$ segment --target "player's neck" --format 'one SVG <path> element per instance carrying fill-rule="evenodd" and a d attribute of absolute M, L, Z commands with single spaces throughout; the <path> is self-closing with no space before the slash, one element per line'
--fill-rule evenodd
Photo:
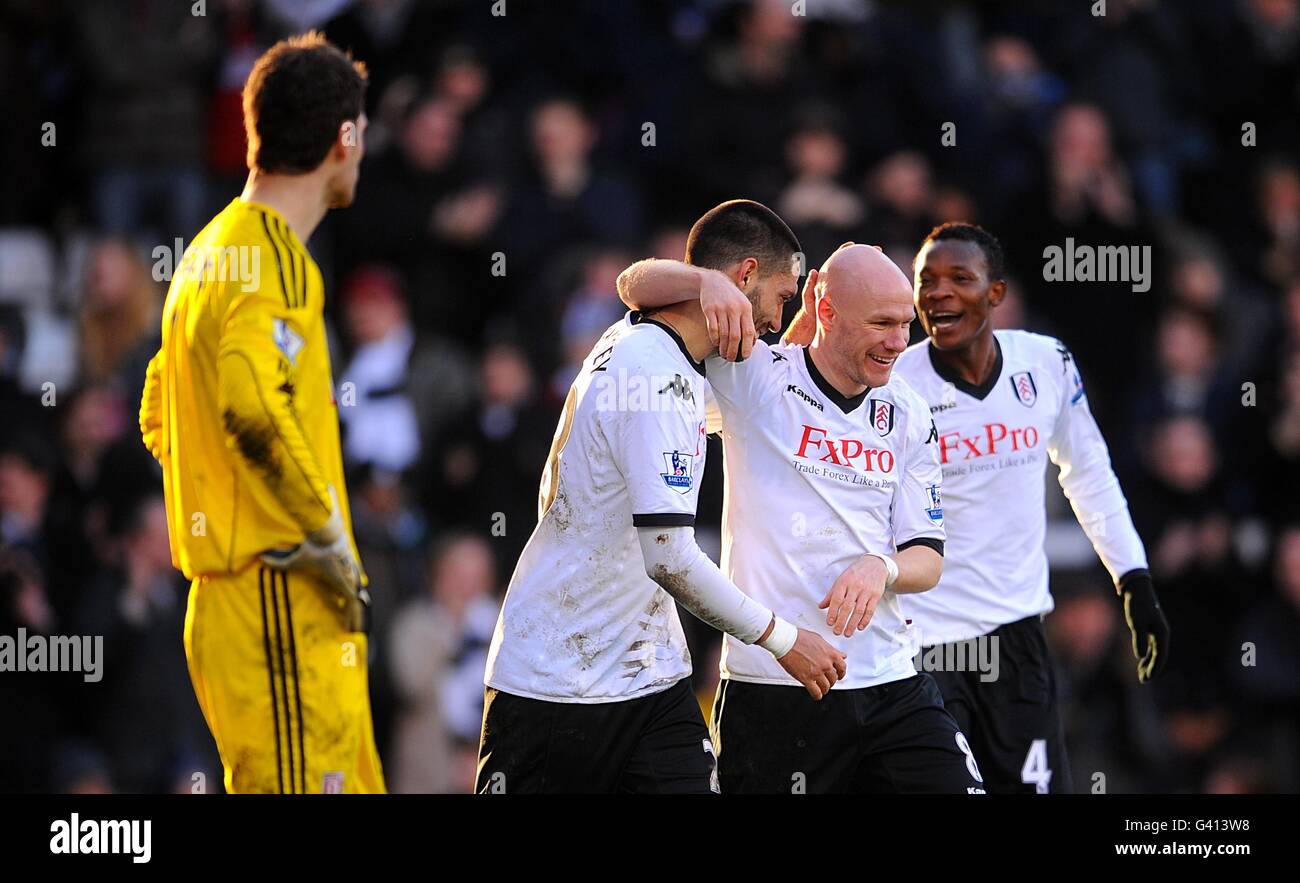
<path fill-rule="evenodd" d="M 691 358 L 697 362 L 701 362 L 715 351 L 716 347 L 710 342 L 703 313 L 698 300 L 692 300 L 670 305 L 656 310 L 648 317 L 671 327 L 681 338 Z"/>
<path fill-rule="evenodd" d="M 973 386 L 980 386 L 987 382 L 997 362 L 997 345 L 991 327 L 975 337 L 970 344 L 965 347 L 948 350 L 940 350 L 931 345 L 931 350 L 936 361 L 943 365 L 952 373 Z"/>
<path fill-rule="evenodd" d="M 289 175 L 269 174 L 255 171 L 250 174 L 240 198 L 268 206 L 283 216 L 300 241 L 305 243 L 323 218 L 328 209 L 325 190 L 314 175 Z"/>
<path fill-rule="evenodd" d="M 820 330 L 808 349 L 809 356 L 817 370 L 834 389 L 846 398 L 851 399 L 865 392 L 869 388 L 857 383 L 850 378 L 847 371 L 840 367 L 832 356 L 828 347 L 824 346 L 824 340 Z"/>

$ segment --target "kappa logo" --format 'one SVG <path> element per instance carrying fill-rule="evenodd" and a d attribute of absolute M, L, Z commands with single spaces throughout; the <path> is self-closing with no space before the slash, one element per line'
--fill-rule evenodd
<path fill-rule="evenodd" d="M 1037 399 L 1036 385 L 1030 371 L 1024 371 L 1011 375 L 1010 381 L 1020 403 L 1026 407 L 1033 407 Z"/>
<path fill-rule="evenodd" d="M 894 427 L 894 421 L 895 409 L 893 403 L 877 399 L 871 399 L 869 402 L 872 425 L 881 437 L 887 437 Z"/>
<path fill-rule="evenodd" d="M 695 400 L 689 380 L 685 379 L 679 374 L 675 374 L 674 379 L 659 390 L 659 394 L 670 392 L 685 401 L 694 404 Z"/>
<path fill-rule="evenodd" d="M 1073 360 L 1073 356 L 1066 346 L 1061 342 L 1057 340 L 1056 349 L 1060 358 L 1061 356 L 1063 370 L 1065 370 Z"/>
<path fill-rule="evenodd" d="M 787 392 L 792 392 L 802 399 L 810 405 L 816 408 L 820 411 L 824 411 L 824 407 L 822 403 L 814 398 L 799 387 L 790 383 L 787 387 Z"/>
<path fill-rule="evenodd" d="M 680 493 L 685 494 L 692 488 L 692 470 L 694 455 L 673 450 L 672 452 L 663 452 L 667 471 L 660 474 L 668 487 Z"/>

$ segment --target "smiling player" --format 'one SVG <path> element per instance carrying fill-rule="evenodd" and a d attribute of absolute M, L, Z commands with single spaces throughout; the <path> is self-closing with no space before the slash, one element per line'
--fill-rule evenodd
<path fill-rule="evenodd" d="M 1116 586 L 1132 636 L 1139 681 L 1148 682 L 1169 658 L 1169 630 L 1148 573 L 1144 548 L 1111 465 L 1107 446 L 1090 412 L 1078 367 L 1066 346 L 1054 338 L 1018 330 L 993 331 L 992 312 L 1005 296 L 1002 249 L 985 229 L 969 224 L 945 224 L 929 233 L 915 260 L 914 294 L 917 313 L 929 340 L 908 348 L 895 368 L 927 401 L 937 427 L 949 545 L 946 570 L 933 592 L 907 598 L 905 606 L 927 645 L 996 638 L 1000 676 L 984 684 L 978 671 L 935 671 L 946 705 L 969 736 L 991 792 L 1070 792 L 1072 787 L 1058 706 L 1057 687 L 1042 625 L 1043 616 L 1053 609 L 1044 544 L 1046 521 L 1043 487 L 1048 459 L 1060 467 L 1060 483 Z"/>

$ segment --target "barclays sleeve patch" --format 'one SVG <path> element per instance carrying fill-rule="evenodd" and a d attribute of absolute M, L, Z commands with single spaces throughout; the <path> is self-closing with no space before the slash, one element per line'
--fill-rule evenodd
<path fill-rule="evenodd" d="M 286 321 L 280 318 L 274 318 L 272 336 L 277 349 L 292 363 L 296 363 L 296 358 L 305 343 L 303 337 L 293 330 Z"/>
<path fill-rule="evenodd" d="M 927 484 L 926 491 L 928 502 L 926 513 L 932 522 L 937 523 L 941 523 L 943 519 L 943 510 L 941 500 L 941 492 L 940 487 L 937 483 Z"/>
<path fill-rule="evenodd" d="M 663 453 L 667 471 L 660 474 L 668 487 L 680 493 L 686 494 L 693 486 L 693 467 L 694 455 L 677 451 Z"/>

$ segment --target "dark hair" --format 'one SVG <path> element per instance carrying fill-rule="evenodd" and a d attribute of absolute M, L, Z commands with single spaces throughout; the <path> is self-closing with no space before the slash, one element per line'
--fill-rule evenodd
<path fill-rule="evenodd" d="M 319 31 L 313 31 L 277 42 L 256 61 L 243 90 L 244 121 L 248 144 L 247 162 L 250 168 L 272 173 L 301 174 L 314 170 L 325 160 L 343 122 L 357 119 L 363 111 L 367 75 L 365 66 L 329 43 Z"/>
<path fill-rule="evenodd" d="M 1004 256 L 1001 244 L 994 235 L 979 225 L 962 222 L 948 222 L 933 228 L 922 244 L 922 248 L 928 243 L 937 241 L 950 240 L 963 241 L 975 243 L 982 251 L 987 265 L 990 281 L 999 281 L 1005 278 Z"/>
<path fill-rule="evenodd" d="M 690 229 L 686 249 L 686 262 L 696 266 L 721 270 L 747 257 L 758 259 L 761 276 L 790 268 L 793 255 L 802 250 L 795 235 L 777 214 L 762 204 L 751 200 L 738 199 L 724 202 L 705 213 Z"/>

